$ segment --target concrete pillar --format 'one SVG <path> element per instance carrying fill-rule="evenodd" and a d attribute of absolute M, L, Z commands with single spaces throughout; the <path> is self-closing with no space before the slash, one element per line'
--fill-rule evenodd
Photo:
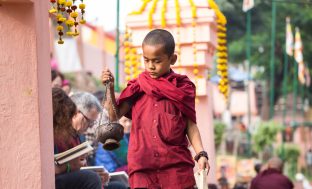
<path fill-rule="evenodd" d="M 0 105 L 0 151 L 1 155 L 0 168 L 0 188 L 5 189 L 15 189 L 24 188 L 35 189 L 40 188 L 47 189 L 54 188 L 53 142 L 52 106 L 51 95 L 51 80 L 49 58 L 49 38 L 48 17 L 49 1 L 45 0 L 0 0 Z"/>

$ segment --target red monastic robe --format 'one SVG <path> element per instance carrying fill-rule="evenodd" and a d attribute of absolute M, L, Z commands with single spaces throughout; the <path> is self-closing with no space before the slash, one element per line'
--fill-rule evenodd
<path fill-rule="evenodd" d="M 189 119 L 196 123 L 195 100 L 195 86 L 186 76 L 174 73 L 172 70 L 168 74 L 156 79 L 151 78 L 147 72 L 140 74 L 139 78 L 129 82 L 125 90 L 121 94 L 117 104 L 127 102 L 131 104 L 131 110 L 126 116 L 132 119 L 132 125 L 129 144 L 128 159 L 129 181 L 131 188 L 148 188 L 177 189 L 188 188 L 194 186 L 195 182 L 193 174 L 194 161 L 188 148 L 188 141 L 186 136 L 187 120 Z"/>

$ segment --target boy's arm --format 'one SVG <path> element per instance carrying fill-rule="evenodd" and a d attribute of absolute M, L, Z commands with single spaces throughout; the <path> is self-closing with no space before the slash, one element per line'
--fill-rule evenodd
<path fill-rule="evenodd" d="M 105 102 L 104 107 L 108 112 L 109 113 L 109 117 L 110 121 L 116 121 L 120 119 L 123 116 L 129 111 L 131 107 L 129 103 L 125 102 L 121 103 L 118 107 L 115 97 L 114 88 L 113 86 L 110 90 L 110 94 L 109 94 L 107 90 L 107 99 Z M 114 106 L 116 109 L 116 115 L 114 111 L 114 110 Z M 109 101 L 111 100 L 107 100 L 110 99 L 110 98 L 113 100 Z M 110 95 L 111 96 L 109 98 L 108 95 Z M 117 118 L 116 116 L 117 114 Z"/>
<path fill-rule="evenodd" d="M 109 84 L 109 90 L 106 91 L 106 96 L 107 100 L 105 102 L 104 107 L 108 112 L 110 121 L 115 121 L 122 117 L 124 115 L 129 111 L 131 107 L 129 103 L 125 102 L 122 103 L 118 106 L 117 106 L 114 89 L 114 78 L 110 70 L 106 69 L 102 71 L 102 83 L 105 85 Z M 116 115 L 115 113 L 116 110 Z M 114 109 L 115 107 L 115 111 Z M 117 114 L 117 118 L 116 116 Z"/>
<path fill-rule="evenodd" d="M 201 138 L 200 133 L 197 126 L 194 122 L 189 119 L 188 118 L 187 129 L 187 135 L 189 139 L 189 140 L 192 145 L 194 149 L 196 154 L 200 154 L 199 153 L 204 151 Z M 210 166 L 206 157 L 202 156 L 198 159 L 199 168 L 202 169 L 203 169 L 207 168 L 209 173 Z"/>

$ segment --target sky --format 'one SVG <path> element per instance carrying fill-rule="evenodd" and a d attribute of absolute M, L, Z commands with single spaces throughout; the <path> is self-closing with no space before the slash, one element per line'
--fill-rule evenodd
<path fill-rule="evenodd" d="M 117 0 L 87 0 L 85 1 L 84 1 L 86 5 L 86 20 L 92 24 L 96 25 L 103 26 L 104 30 L 108 31 L 113 30 L 116 28 L 117 2 Z M 120 30 L 123 31 L 125 27 L 125 21 L 126 15 L 134 10 L 138 10 L 140 8 L 142 0 L 120 0 Z"/>

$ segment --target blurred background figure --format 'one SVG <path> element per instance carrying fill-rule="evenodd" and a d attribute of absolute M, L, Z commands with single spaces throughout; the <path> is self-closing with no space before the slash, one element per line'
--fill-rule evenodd
<path fill-rule="evenodd" d="M 67 95 L 71 96 L 71 85 L 69 81 L 69 80 L 64 79 L 62 83 L 62 88 L 65 92 Z"/>
<path fill-rule="evenodd" d="M 62 88 L 64 77 L 59 71 L 55 70 L 51 70 L 51 76 L 52 88 Z"/>
<path fill-rule="evenodd" d="M 308 175 L 312 176 L 312 150 L 310 147 L 309 149 L 306 153 L 306 159 L 307 171 Z"/>
<path fill-rule="evenodd" d="M 299 186 L 297 187 L 301 187 L 297 189 L 312 189 L 312 187 L 307 178 L 301 173 L 297 173 L 295 177 L 297 182 L 298 182 Z"/>
<path fill-rule="evenodd" d="M 218 189 L 217 185 L 215 184 L 208 184 L 208 189 Z"/>
<path fill-rule="evenodd" d="M 283 162 L 280 158 L 276 157 L 273 157 L 268 161 L 266 170 L 264 170 L 253 179 L 251 183 L 250 189 L 270 189 L 268 188 L 277 189 L 292 189 L 295 187 L 294 186 L 291 180 L 287 177 L 282 174 L 283 166 Z"/>
<path fill-rule="evenodd" d="M 262 164 L 260 163 L 256 163 L 254 167 L 254 169 L 257 175 L 261 172 L 261 170 Z"/>

